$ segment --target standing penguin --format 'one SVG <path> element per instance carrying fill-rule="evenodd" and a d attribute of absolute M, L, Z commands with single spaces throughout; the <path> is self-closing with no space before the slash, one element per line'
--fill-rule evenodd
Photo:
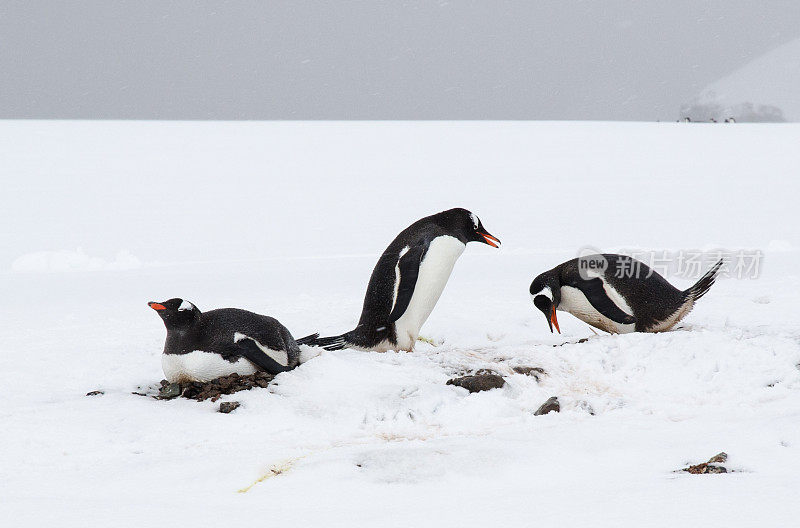
<path fill-rule="evenodd" d="M 165 377 L 171 382 L 199 381 L 203 382 L 234 373 L 249 375 L 261 370 L 274 374 L 290 370 L 298 365 L 301 353 L 298 345 L 307 344 L 317 338 L 318 334 L 295 340 L 287 328 L 274 318 L 239 309 L 227 308 L 202 312 L 190 302 L 179 298 L 161 302 L 149 302 L 149 306 L 158 313 L 166 326 L 167 334 L 162 360 Z"/>
<path fill-rule="evenodd" d="M 314 343 L 328 350 L 347 348 L 378 351 L 395 350 L 411 351 L 419 335 L 420 329 L 432 311 L 448 280 L 456 261 L 463 252 L 467 243 L 475 240 L 497 248 L 500 241 L 486 231 L 478 217 L 466 209 L 455 208 L 420 219 L 402 231 L 384 251 L 373 271 L 368 286 L 359 323 L 355 329 L 342 335 L 317 339 Z"/>
<path fill-rule="evenodd" d="M 554 327 L 560 332 L 555 310 L 566 311 L 592 326 L 610 333 L 661 332 L 672 328 L 691 311 L 695 302 L 705 294 L 713 284 L 724 261 L 720 260 L 695 284 L 683 292 L 676 288 L 643 263 L 630 257 L 616 254 L 602 254 L 573 259 L 537 276 L 530 285 L 529 291 L 534 304 L 545 316 L 552 332 Z"/>

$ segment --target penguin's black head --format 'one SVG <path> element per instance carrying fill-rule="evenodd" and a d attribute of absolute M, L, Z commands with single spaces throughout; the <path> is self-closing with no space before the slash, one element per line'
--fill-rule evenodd
<path fill-rule="evenodd" d="M 158 313 L 167 328 L 174 328 L 187 327 L 194 323 L 196 317 L 200 314 L 200 310 L 195 307 L 191 302 L 178 298 L 174 298 L 167 301 L 161 302 L 149 302 L 148 305 Z"/>
<path fill-rule="evenodd" d="M 496 248 L 499 247 L 500 241 L 486 230 L 477 216 L 468 210 L 461 208 L 455 208 L 437 214 L 440 223 L 464 243 L 472 242 L 472 241 L 484 243 Z"/>
<path fill-rule="evenodd" d="M 529 290 L 534 305 L 544 314 L 551 331 L 553 333 L 553 326 L 560 334 L 560 330 L 556 314 L 556 308 L 560 302 L 560 285 L 555 274 L 547 272 L 536 277 L 531 284 Z"/>

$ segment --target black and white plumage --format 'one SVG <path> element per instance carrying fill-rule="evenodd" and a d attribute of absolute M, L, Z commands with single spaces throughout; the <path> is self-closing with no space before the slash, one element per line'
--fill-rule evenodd
<path fill-rule="evenodd" d="M 498 248 L 499 240 L 487 232 L 476 215 L 465 209 L 455 208 L 420 219 L 402 231 L 384 251 L 373 271 L 367 289 L 360 319 L 355 329 L 342 335 L 317 339 L 314 343 L 330 350 L 349 348 L 378 351 L 395 350 L 412 350 L 419 335 L 420 329 L 432 311 L 448 280 L 457 259 L 463 252 L 467 243 L 475 240 Z"/>
<path fill-rule="evenodd" d="M 158 313 L 166 326 L 167 334 L 162 360 L 162 365 L 166 379 L 171 382 L 199 381 L 203 382 L 234 373 L 249 375 L 261 370 L 274 374 L 292 369 L 298 365 L 301 352 L 298 346 L 313 341 L 318 334 L 295 340 L 287 328 L 274 318 L 235 308 L 217 309 L 202 313 L 194 304 L 179 298 L 175 298 L 160 303 L 151 301 L 148 305 Z"/>
<path fill-rule="evenodd" d="M 543 312 L 552 332 L 554 327 L 559 331 L 556 310 L 566 311 L 592 326 L 611 333 L 650 332 L 660 332 L 670 330 L 691 311 L 695 302 L 705 294 L 713 284 L 724 261 L 719 261 L 695 284 L 688 289 L 681 291 L 643 263 L 630 257 L 616 254 L 602 254 L 573 259 L 537 276 L 531 284 L 529 291 L 535 306 Z M 593 262 L 605 262 L 605 267 L 589 269 L 580 263 Z"/>

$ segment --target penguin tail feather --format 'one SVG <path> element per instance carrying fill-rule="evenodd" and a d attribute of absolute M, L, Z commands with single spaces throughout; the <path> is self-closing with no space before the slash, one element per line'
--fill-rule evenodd
<path fill-rule="evenodd" d="M 309 335 L 295 340 L 298 345 L 313 345 L 319 336 L 319 333 L 315 333 L 310 335 Z"/>
<path fill-rule="evenodd" d="M 329 337 L 318 338 L 314 339 L 313 343 L 308 343 L 310 344 L 321 347 L 326 350 L 330 351 L 341 350 L 349 346 L 345 338 L 346 334 L 341 335 Z"/>
<path fill-rule="evenodd" d="M 724 259 L 720 259 L 716 264 L 693 285 L 689 289 L 684 292 L 693 302 L 705 295 L 714 283 L 722 265 L 724 264 Z"/>

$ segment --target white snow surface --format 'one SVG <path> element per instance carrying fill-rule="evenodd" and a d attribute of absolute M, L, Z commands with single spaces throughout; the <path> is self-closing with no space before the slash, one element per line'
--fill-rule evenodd
<path fill-rule="evenodd" d="M 0 516 L 15 526 L 261 525 L 336 526 L 795 526 L 800 475 L 800 322 L 798 308 L 800 125 L 702 125 L 615 123 L 348 123 L 18 122 L 0 122 L 0 220 L 0 289 L 3 404 L 0 408 Z M 163 376 L 160 359 L 166 329 L 146 301 L 182 297 L 204 310 L 232 306 L 272 315 L 299 337 L 315 331 L 336 335 L 356 325 L 370 272 L 382 250 L 401 229 L 420 217 L 457 205 L 475 212 L 503 246 L 468 245 L 421 334 L 430 340 L 409 353 L 325 352 L 277 378 L 271 387 L 226 396 L 243 404 L 230 415 L 217 413 L 219 402 L 159 401 L 131 393 L 153 390 Z M 550 334 L 543 316 L 530 302 L 528 287 L 534 275 L 576 255 L 587 244 L 610 252 L 620 248 L 669 249 L 762 248 L 764 256 L 758 280 L 720 279 L 674 332 L 595 336 L 588 326 L 565 313 L 558 314 L 563 335 Z M 476 394 L 445 384 L 449 377 L 486 367 L 506 375 L 506 387 Z M 52 265 L 53 258 L 24 255 L 66 255 L 76 247 L 109 263 L 121 248 L 140 259 L 138 266 Z M 729 475 L 694 475 L 673 471 L 727 451 Z M 560 398 L 562 412 L 534 417 L 534 411 L 551 395 Z M 544 368 L 541 381 L 511 371 L 517 365 Z M 669 276 L 672 283 L 685 289 L 693 281 Z"/>
<path fill-rule="evenodd" d="M 15 259 L 10 266 L 12 270 L 18 272 L 31 272 L 35 273 L 52 272 L 77 271 L 126 270 L 142 267 L 141 261 L 127 250 L 118 250 L 113 261 L 109 261 L 101 257 L 87 255 L 81 247 L 74 250 L 38 251 L 24 254 Z"/>

